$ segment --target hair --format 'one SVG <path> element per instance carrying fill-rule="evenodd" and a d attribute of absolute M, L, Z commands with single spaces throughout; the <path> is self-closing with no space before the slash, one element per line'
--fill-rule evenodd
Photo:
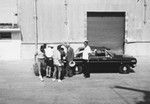
<path fill-rule="evenodd" d="M 66 47 L 69 47 L 70 45 L 70 43 L 69 42 L 65 42 L 63 45 Z"/>
<path fill-rule="evenodd" d="M 44 53 L 44 45 L 41 45 L 40 47 L 40 51 Z"/>
<path fill-rule="evenodd" d="M 57 50 L 61 50 L 61 46 L 63 45 L 58 45 L 57 48 Z"/>
<path fill-rule="evenodd" d="M 84 43 L 88 44 L 88 41 L 84 41 Z"/>
<path fill-rule="evenodd" d="M 46 45 L 44 42 L 43 47 L 46 48 L 47 44 Z"/>

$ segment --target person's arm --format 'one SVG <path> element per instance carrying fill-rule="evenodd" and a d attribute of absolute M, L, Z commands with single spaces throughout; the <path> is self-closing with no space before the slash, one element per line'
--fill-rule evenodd
<path fill-rule="evenodd" d="M 73 48 L 72 51 L 72 56 L 74 60 L 74 56 L 75 54 Z"/>
<path fill-rule="evenodd" d="M 61 54 L 62 53 L 58 52 L 58 56 L 57 57 L 60 64 L 61 65 L 63 65 L 63 63 L 61 59 Z"/>

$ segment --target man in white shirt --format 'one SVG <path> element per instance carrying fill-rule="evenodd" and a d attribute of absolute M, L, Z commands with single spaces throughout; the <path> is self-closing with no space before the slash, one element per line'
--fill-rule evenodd
<path fill-rule="evenodd" d="M 43 75 L 42 71 L 43 72 L 44 69 L 45 71 L 45 65 L 46 67 L 45 62 L 45 50 L 46 44 L 44 44 L 40 46 L 40 48 L 39 52 L 35 55 L 36 57 L 35 56 L 38 67 L 38 71 L 39 77 L 41 81 L 44 81 L 43 77 L 42 73 Z"/>
<path fill-rule="evenodd" d="M 52 46 L 48 46 L 48 44 L 45 50 L 46 60 L 46 75 L 47 77 L 51 77 L 51 71 L 53 67 L 53 57 L 52 59 L 53 55 L 53 47 Z"/>
<path fill-rule="evenodd" d="M 92 52 L 90 46 L 88 45 L 88 41 L 85 41 L 84 44 L 83 57 L 82 58 L 84 59 L 83 68 L 83 73 L 85 78 L 89 78 L 90 76 L 90 72 L 88 66 L 89 56 L 91 53 Z"/>
<path fill-rule="evenodd" d="M 51 80 L 55 81 L 56 80 L 56 76 L 57 74 L 56 74 L 58 70 L 58 83 L 59 82 L 61 82 L 61 76 L 63 63 L 61 59 L 61 55 L 60 51 L 61 49 L 61 45 L 58 45 L 56 50 L 54 52 L 53 56 L 54 66 L 53 79 Z"/>

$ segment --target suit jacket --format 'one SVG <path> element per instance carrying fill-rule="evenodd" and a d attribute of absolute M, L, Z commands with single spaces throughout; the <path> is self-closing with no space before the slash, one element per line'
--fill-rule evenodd
<path fill-rule="evenodd" d="M 69 47 L 68 46 L 66 57 L 66 61 L 71 62 L 69 61 L 73 61 L 74 57 L 74 52 L 73 48 Z"/>

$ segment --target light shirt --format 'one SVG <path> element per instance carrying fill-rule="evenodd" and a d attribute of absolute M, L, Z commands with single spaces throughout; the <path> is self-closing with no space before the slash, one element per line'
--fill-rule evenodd
<path fill-rule="evenodd" d="M 43 53 L 40 51 L 39 50 L 37 57 L 39 59 L 44 59 L 45 57 L 44 58 L 44 53 Z"/>
<path fill-rule="evenodd" d="M 89 53 L 91 53 L 91 48 L 88 46 L 86 46 L 83 51 L 83 58 L 84 60 L 88 60 L 89 58 Z"/>
<path fill-rule="evenodd" d="M 59 60 L 61 60 L 61 55 L 59 51 L 57 50 L 55 50 L 53 55 L 53 59 L 54 65 L 61 66 L 61 64 Z"/>
<path fill-rule="evenodd" d="M 62 45 L 61 48 L 63 48 L 65 53 L 67 53 L 67 48 L 66 47 Z"/>
<path fill-rule="evenodd" d="M 52 57 L 53 55 L 53 49 L 49 47 L 48 46 L 45 50 L 45 55 L 48 57 Z"/>

